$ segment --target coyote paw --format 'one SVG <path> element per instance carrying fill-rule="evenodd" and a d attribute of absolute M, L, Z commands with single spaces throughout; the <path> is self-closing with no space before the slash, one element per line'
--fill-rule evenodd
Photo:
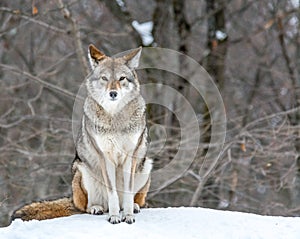
<path fill-rule="evenodd" d="M 135 220 L 134 215 L 128 214 L 126 215 L 124 215 L 122 219 L 123 223 L 125 220 L 126 223 L 131 224 L 135 222 Z"/>
<path fill-rule="evenodd" d="M 117 224 L 121 222 L 119 215 L 110 215 L 108 219 L 108 221 L 112 224 Z"/>
<path fill-rule="evenodd" d="M 88 210 L 88 213 L 95 215 L 101 215 L 105 212 L 104 211 L 103 207 L 98 205 L 93 205 L 95 206 L 91 206 Z"/>
<path fill-rule="evenodd" d="M 134 213 L 139 213 L 140 211 L 140 206 L 136 203 L 134 203 Z"/>

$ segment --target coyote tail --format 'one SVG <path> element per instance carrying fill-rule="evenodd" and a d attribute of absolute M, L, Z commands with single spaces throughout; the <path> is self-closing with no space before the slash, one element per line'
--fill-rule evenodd
<path fill-rule="evenodd" d="M 63 199 L 52 200 L 54 201 L 49 201 L 35 202 L 28 205 L 26 205 L 19 209 L 15 211 L 12 217 L 12 219 L 20 218 L 21 219 L 25 221 L 32 220 L 42 220 L 55 218 L 60 217 L 68 216 L 81 213 L 78 209 L 76 209 L 73 203 L 71 198 L 61 198 Z"/>

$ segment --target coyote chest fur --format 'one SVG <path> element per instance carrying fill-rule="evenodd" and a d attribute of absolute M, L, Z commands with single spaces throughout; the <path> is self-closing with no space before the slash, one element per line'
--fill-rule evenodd
<path fill-rule="evenodd" d="M 145 117 L 145 103 L 140 93 L 140 87 L 135 70 L 138 65 L 141 49 L 140 48 L 120 58 L 111 58 L 106 56 L 93 46 L 89 47 L 89 56 L 92 68 L 92 73 L 87 79 L 86 85 L 88 94 L 84 104 L 84 111 L 81 128 L 78 137 L 76 147 L 78 155 L 73 164 L 74 175 L 73 186 L 73 200 L 76 207 L 92 214 L 101 214 L 108 211 L 108 221 L 112 223 L 118 223 L 122 220 L 128 223 L 134 223 L 133 211 L 139 211 L 139 207 L 145 203 L 145 198 L 149 188 L 152 163 L 150 159 L 146 158 L 147 140 L 147 133 Z M 119 211 L 123 209 L 123 217 L 119 216 Z"/>

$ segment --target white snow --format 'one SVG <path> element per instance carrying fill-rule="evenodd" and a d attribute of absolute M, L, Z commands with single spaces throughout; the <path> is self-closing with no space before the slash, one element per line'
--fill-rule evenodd
<path fill-rule="evenodd" d="M 226 33 L 219 30 L 217 30 L 216 33 L 216 37 L 217 39 L 222 41 L 223 40 L 227 37 L 227 34 Z"/>
<path fill-rule="evenodd" d="M 209 209 L 197 208 L 167 208 L 165 209 L 143 209 L 140 213 L 136 215 L 136 222 L 131 225 L 124 223 L 113 225 L 106 221 L 106 215 L 98 216 L 85 214 L 42 221 L 35 221 L 24 222 L 19 219 L 13 221 L 11 225 L 4 228 L 0 228 L 0 239 L 21 239 L 25 238 L 36 239 L 47 239 L 51 238 L 60 239 L 88 239 L 103 238 L 108 239 L 113 238 L 148 239 L 146 238 L 157 239 L 188 239 L 192 238 L 203 239 L 278 239 L 300 239 L 300 218 L 263 216 L 237 212 L 221 211 Z"/>
<path fill-rule="evenodd" d="M 137 22 L 139 21 L 134 20 L 132 23 L 132 25 L 140 35 L 142 39 L 144 45 L 146 46 L 150 45 L 153 41 L 154 39 L 152 33 L 153 26 L 153 22 L 151 21 L 146 22 L 142 23 Z"/>
<path fill-rule="evenodd" d="M 299 0 L 291 0 L 292 5 L 294 8 L 298 8 L 300 3 Z"/>

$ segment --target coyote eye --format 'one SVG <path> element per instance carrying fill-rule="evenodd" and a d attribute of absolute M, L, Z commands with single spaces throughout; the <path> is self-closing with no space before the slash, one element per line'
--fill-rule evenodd
<path fill-rule="evenodd" d="M 125 80 L 127 78 L 123 76 L 119 78 L 119 81 Z"/>
<path fill-rule="evenodd" d="M 108 81 L 107 77 L 103 76 L 101 78 L 103 79 L 101 80 Z"/>

